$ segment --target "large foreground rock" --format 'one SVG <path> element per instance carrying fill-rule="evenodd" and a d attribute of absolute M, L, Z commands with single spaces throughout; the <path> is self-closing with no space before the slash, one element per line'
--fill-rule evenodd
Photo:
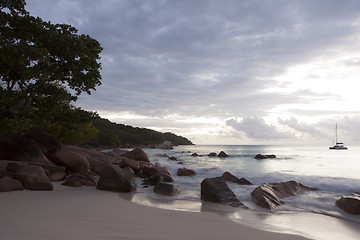
<path fill-rule="evenodd" d="M 135 178 L 134 174 L 129 171 L 123 169 L 116 165 L 108 165 L 101 174 L 98 182 L 96 188 L 101 190 L 105 190 L 121 192 L 130 192 L 136 190 L 136 185 Z"/>
<path fill-rule="evenodd" d="M 138 161 L 124 157 L 123 157 L 119 165 L 122 168 L 130 167 L 135 173 L 138 173 L 140 170 L 140 163 Z"/>
<path fill-rule="evenodd" d="M 89 162 L 86 157 L 76 152 L 69 151 L 65 149 L 58 149 L 56 150 L 49 151 L 45 154 L 50 160 L 57 164 L 61 166 L 63 166 L 68 170 L 72 172 L 88 172 L 90 168 L 89 163 Z"/>
<path fill-rule="evenodd" d="M 41 163 L 50 164 L 50 162 L 48 158 L 43 154 L 43 151 L 39 145 L 33 140 L 31 140 L 27 139 L 27 140 L 20 141 L 17 146 L 15 151 L 13 151 L 11 155 L 11 159 L 17 161 L 32 162 L 36 162 Z"/>
<path fill-rule="evenodd" d="M 68 175 L 66 178 L 66 180 L 62 185 L 73 187 L 90 186 L 95 186 L 96 184 L 96 182 L 94 176 L 89 173 L 75 173 Z"/>
<path fill-rule="evenodd" d="M 34 129 L 30 129 L 23 137 L 25 139 L 29 139 L 33 140 L 38 144 L 44 148 L 44 151 L 47 151 L 61 148 L 61 143 L 54 137 L 48 133 L 42 130 L 37 128 L 32 128 Z"/>
<path fill-rule="evenodd" d="M 237 207 L 244 206 L 244 204 L 240 202 L 236 196 L 228 186 L 225 181 L 225 180 L 220 177 L 215 177 L 217 178 L 208 178 L 204 179 L 201 183 L 201 199 L 205 201 L 214 202 L 220 203 L 225 205 L 229 205 L 233 207 Z"/>
<path fill-rule="evenodd" d="M 19 190 L 23 190 L 24 188 L 21 182 L 18 180 L 10 178 L 1 178 L 0 181 L 0 192 L 6 192 Z"/>
<path fill-rule="evenodd" d="M 304 185 L 295 181 L 285 181 L 287 182 L 271 183 L 266 183 L 254 189 L 251 193 L 252 201 L 259 206 L 267 209 L 274 210 L 278 206 L 284 203 L 281 199 L 286 198 L 284 197 L 294 196 L 301 192 L 311 190 L 316 190 L 313 188 L 311 188 Z"/>
<path fill-rule="evenodd" d="M 63 149 L 73 152 L 76 152 L 82 155 L 88 159 L 89 161 L 91 160 L 95 160 L 98 162 L 111 163 L 115 161 L 116 159 L 116 157 L 110 155 L 96 150 L 97 149 L 89 148 L 85 148 L 73 145 L 63 145 Z"/>
<path fill-rule="evenodd" d="M 43 168 L 45 173 L 51 182 L 52 181 L 59 181 L 63 180 L 66 176 L 65 167 L 51 164 L 46 164 L 34 162 L 22 162 L 12 161 L 8 161 L 7 167 L 6 168 L 8 172 L 10 172 L 15 173 L 19 168 L 32 165 L 38 166 Z"/>
<path fill-rule="evenodd" d="M 85 148 L 73 145 L 63 145 L 63 149 L 73 152 L 74 152 L 78 153 L 87 158 L 88 161 L 90 166 L 90 170 L 100 175 L 103 170 L 111 163 L 113 163 L 116 159 L 116 157 L 110 155 L 96 150 L 97 149 L 89 148 Z"/>
<path fill-rule="evenodd" d="M 53 186 L 43 170 L 40 166 L 36 166 L 32 165 L 34 166 L 28 166 L 22 167 L 17 170 L 14 175 L 14 178 L 18 180 L 23 184 L 24 188 L 31 190 L 53 190 Z"/>
<path fill-rule="evenodd" d="M 17 141 L 17 140 L 13 138 L 8 136 L 0 135 L 0 160 L 11 160 L 12 158 L 12 152 L 16 149 Z"/>
<path fill-rule="evenodd" d="M 44 170 L 48 170 L 53 173 L 54 172 L 65 172 L 66 168 L 62 166 L 52 165 L 54 164 L 49 164 L 33 163 L 28 163 L 28 165 L 34 165 L 42 167 Z"/>
<path fill-rule="evenodd" d="M 90 158 L 88 158 L 88 161 L 90 166 L 90 170 L 99 175 L 101 175 L 102 171 L 104 171 L 105 168 L 109 165 L 111 164 L 106 162 L 105 162 Z"/>
<path fill-rule="evenodd" d="M 60 166 L 49 164 L 30 163 L 28 164 L 31 165 L 35 165 L 39 166 L 43 168 L 50 181 L 54 182 L 57 181 L 61 181 L 66 177 L 67 173 L 65 172 L 66 170 L 66 168 L 62 166 Z"/>
<path fill-rule="evenodd" d="M 30 165 L 26 162 L 25 162 L 9 161 L 6 167 L 7 170 L 11 172 L 15 172 L 20 168 L 27 166 L 28 166 Z"/>
<path fill-rule="evenodd" d="M 135 148 L 135 149 L 131 151 L 126 153 L 123 155 L 124 157 L 138 161 L 150 162 L 147 154 L 140 148 Z"/>
<path fill-rule="evenodd" d="M 18 135 L 4 136 L 0 134 L 0 160 L 10 160 L 30 162 L 46 163 L 50 163 L 50 162 L 43 153 L 50 149 L 61 147 L 60 143 L 54 138 L 50 135 L 45 132 L 38 129 L 34 129 L 22 136 Z"/>
<path fill-rule="evenodd" d="M 360 214 L 360 194 L 354 194 L 350 196 L 343 196 L 339 199 L 336 201 L 336 205 L 340 208 L 347 212 L 351 214 Z"/>

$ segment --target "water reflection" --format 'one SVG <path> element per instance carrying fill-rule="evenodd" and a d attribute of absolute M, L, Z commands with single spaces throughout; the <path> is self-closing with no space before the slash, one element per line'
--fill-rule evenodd
<path fill-rule="evenodd" d="M 118 193 L 119 197 L 123 199 L 128 201 L 132 201 L 135 195 L 135 192 L 130 192 L 132 193 Z"/>
<path fill-rule="evenodd" d="M 170 198 L 165 199 L 157 198 L 143 198 L 145 197 L 138 194 L 133 197 L 132 202 L 146 206 L 159 208 L 163 209 L 179 211 L 194 212 L 200 212 L 201 204 L 200 202 L 181 200 Z"/>
<path fill-rule="evenodd" d="M 318 214 L 306 213 L 288 213 L 286 214 L 271 214 L 266 216 L 263 221 L 264 225 L 267 229 L 272 229 L 272 231 L 285 232 L 289 233 L 300 234 L 307 237 L 322 240 L 337 239 L 350 240 L 354 239 L 358 239 L 360 232 L 359 225 L 348 221 L 323 215 Z"/>

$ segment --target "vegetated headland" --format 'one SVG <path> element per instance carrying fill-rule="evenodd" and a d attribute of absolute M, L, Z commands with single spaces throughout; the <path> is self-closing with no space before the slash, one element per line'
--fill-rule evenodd
<path fill-rule="evenodd" d="M 168 132 L 164 133 L 156 131 L 151 129 L 135 127 L 129 126 L 130 125 L 119 124 L 112 122 L 107 119 L 97 117 L 93 119 L 93 126 L 99 131 L 96 136 L 84 143 L 93 147 L 104 147 L 102 148 L 111 147 L 137 147 L 135 146 L 149 147 L 168 141 L 172 143 L 173 146 L 180 145 L 194 145 L 191 141 L 184 137 Z"/>

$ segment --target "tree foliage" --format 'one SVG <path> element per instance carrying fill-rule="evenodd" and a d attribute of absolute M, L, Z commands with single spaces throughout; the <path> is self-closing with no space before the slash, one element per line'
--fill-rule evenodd
<path fill-rule="evenodd" d="M 171 133 L 165 134 L 148 129 L 138 128 L 112 123 L 106 119 L 102 119 L 95 113 L 75 108 L 72 104 L 83 91 L 88 94 L 101 84 L 100 65 L 99 61 L 102 48 L 98 42 L 87 35 L 77 33 L 77 29 L 67 24 L 54 24 L 44 21 L 40 18 L 31 16 L 25 9 L 25 0 L 0 0 L 0 134 L 7 133 L 22 133 L 33 127 L 42 128 L 64 143 L 79 144 L 86 142 L 95 146 L 105 145 L 116 146 L 123 144 L 140 145 L 157 144 L 169 139 L 175 144 L 193 144 L 185 138 L 179 137 Z"/>
<path fill-rule="evenodd" d="M 101 84 L 100 65 L 99 61 L 102 48 L 98 42 L 87 35 L 77 33 L 77 29 L 67 24 L 54 24 L 44 21 L 40 18 L 31 16 L 25 9 L 25 0 L 0 0 L 0 116 L 0 133 L 9 131 L 22 132 L 31 127 L 49 128 L 54 131 L 73 131 L 86 132 L 85 128 L 94 135 L 93 128 L 90 124 L 94 114 L 74 108 L 72 104 L 83 91 L 88 94 Z M 58 134 L 65 136 L 64 132 Z"/>
<path fill-rule="evenodd" d="M 150 145 L 159 144 L 165 141 L 171 141 L 175 145 L 192 145 L 192 142 L 185 138 L 171 133 L 163 133 L 149 129 L 144 128 L 140 128 L 129 126 L 122 124 L 117 124 L 109 121 L 109 120 L 98 117 L 95 117 L 93 123 L 93 125 L 99 130 L 99 134 L 94 138 L 87 143 L 93 146 L 108 146 L 112 147 L 122 145 Z"/>

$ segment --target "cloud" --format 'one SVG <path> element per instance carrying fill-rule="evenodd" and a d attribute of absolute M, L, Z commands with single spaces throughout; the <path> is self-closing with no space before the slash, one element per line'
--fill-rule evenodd
<path fill-rule="evenodd" d="M 328 138 L 329 136 L 323 132 L 319 130 L 314 126 L 310 124 L 304 123 L 300 123 L 296 118 L 292 117 L 289 119 L 283 120 L 279 118 L 278 121 L 281 124 L 289 127 L 306 134 L 309 134 L 310 136 L 324 138 Z"/>
<path fill-rule="evenodd" d="M 273 127 L 261 121 L 261 117 L 266 117 L 274 114 L 309 115 L 315 114 L 319 117 L 331 111 L 315 105 L 330 101 L 341 101 L 346 92 L 328 92 L 319 87 L 315 89 L 313 85 L 302 88 L 291 85 L 292 79 L 278 80 L 291 67 L 301 64 L 333 58 L 337 69 L 352 65 L 344 57 L 338 58 L 339 54 L 353 53 L 358 47 L 357 43 L 360 1 L 339 2 L 335 0 L 321 1 L 290 1 L 284 0 L 268 1 L 246 0 L 242 1 L 234 0 L 215 1 L 203 0 L 194 1 L 186 0 L 178 1 L 106 0 L 100 1 L 74 0 L 51 1 L 47 0 L 27 1 L 27 9 L 31 14 L 53 22 L 70 24 L 99 41 L 104 49 L 102 53 L 102 84 L 91 96 L 81 95 L 76 105 L 86 109 L 106 114 L 110 112 L 124 112 L 151 117 L 160 122 L 166 121 L 166 117 L 173 114 L 186 118 L 201 117 L 225 120 L 233 116 L 245 119 L 238 124 L 256 124 L 263 127 L 264 135 L 274 138 L 285 137 Z M 314 83 L 324 78 L 321 70 L 306 74 Z M 133 123 L 141 126 L 143 121 L 134 118 Z M 353 57 L 350 62 L 359 63 L 358 57 Z M 144 119 L 145 125 L 156 125 Z M 335 59 L 342 59 L 339 67 Z M 247 133 L 257 138 L 262 135 Z M 348 112 L 333 112 L 333 114 L 345 114 Z M 260 116 L 253 119 L 246 116 Z M 176 123 L 176 127 L 180 129 L 180 123 Z M 132 123 L 129 118 L 127 124 Z"/>
<path fill-rule="evenodd" d="M 293 137 L 293 135 L 289 133 L 284 132 L 280 132 L 276 130 L 275 126 L 267 124 L 263 118 L 255 117 L 246 117 L 239 121 L 238 120 L 233 118 L 226 121 L 226 125 L 231 127 L 238 131 L 244 132 L 249 138 L 258 139 L 285 139 Z"/>
<path fill-rule="evenodd" d="M 56 2 L 40 1 L 31 1 L 27 4 L 31 11 L 40 15 L 45 19 L 73 24 L 82 32 L 98 39 L 104 48 L 102 63 L 103 86 L 93 93 L 89 101 L 87 96 L 80 96 L 79 104 L 91 109 L 94 97 L 100 102 L 102 109 L 115 109 L 132 111 L 141 114 L 151 109 L 157 115 L 166 114 L 168 109 L 172 107 L 178 111 L 189 111 L 189 108 L 200 107 L 194 111 L 207 112 L 211 110 L 206 107 L 209 101 L 218 103 L 219 108 L 209 113 L 220 115 L 235 109 L 236 101 L 243 106 L 248 106 L 246 114 L 260 113 L 279 104 L 299 101 L 301 97 L 296 97 L 276 92 L 264 94 L 262 90 L 277 84 L 270 78 L 285 71 L 286 67 L 306 60 L 330 47 L 354 33 L 354 28 L 350 25 L 337 23 L 349 21 L 353 18 L 356 11 L 342 3 L 340 8 L 334 1 L 326 4 L 327 11 L 337 13 L 330 18 L 327 12 L 323 12 L 324 4 L 316 1 L 278 1 L 266 3 L 255 1 L 179 1 L 156 1 L 151 3 L 144 1 L 90 1 L 81 0 Z M 101 101 L 111 97 L 111 101 Z M 357 7 L 356 1 L 350 4 Z M 237 116 L 239 111 L 232 114 Z"/>
<path fill-rule="evenodd" d="M 338 126 L 338 135 L 340 139 L 344 139 L 345 137 L 345 142 L 349 142 L 359 141 L 360 139 L 360 117 L 359 113 L 354 115 L 346 115 L 341 117 L 333 118 L 325 118 L 318 122 L 316 126 L 320 128 L 321 127 L 330 132 L 330 135 L 333 134 L 335 128 L 335 124 L 339 125 Z"/>

